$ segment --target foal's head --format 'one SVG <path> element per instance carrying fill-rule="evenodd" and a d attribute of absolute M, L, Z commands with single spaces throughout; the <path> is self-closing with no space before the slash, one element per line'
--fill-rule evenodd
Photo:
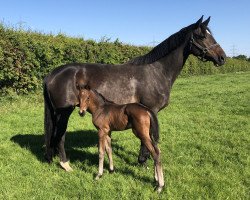
<path fill-rule="evenodd" d="M 84 116 L 89 106 L 90 102 L 90 98 L 91 98 L 90 94 L 91 94 L 90 88 L 89 88 L 85 86 L 80 86 L 78 87 L 79 91 L 79 96 L 78 94 L 79 101 L 79 105 L 80 109 L 79 114 L 80 116 Z"/>
<path fill-rule="evenodd" d="M 78 95 L 79 101 L 79 105 L 80 109 L 79 114 L 82 116 L 84 116 L 86 112 L 87 111 L 89 111 L 91 113 L 95 112 L 95 110 L 99 108 L 99 107 L 105 103 L 105 99 L 98 93 L 94 90 L 90 89 L 89 86 L 78 86 L 79 92 L 79 97 Z"/>

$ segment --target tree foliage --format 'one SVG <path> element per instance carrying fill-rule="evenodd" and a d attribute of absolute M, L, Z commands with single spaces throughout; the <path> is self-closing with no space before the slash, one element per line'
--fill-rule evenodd
<path fill-rule="evenodd" d="M 45 75 L 55 68 L 61 65 L 74 62 L 86 63 L 99 63 L 116 64 L 123 63 L 136 56 L 145 54 L 152 48 L 148 47 L 136 46 L 124 44 L 117 39 L 113 42 L 108 38 L 104 37 L 98 42 L 91 40 L 85 40 L 82 38 L 75 38 L 66 36 L 62 34 L 55 35 L 49 34 L 44 34 L 32 31 L 24 31 L 20 29 L 15 29 L 6 27 L 0 23 L 0 88 L 1 94 L 13 93 L 27 93 L 41 88 L 42 81 Z M 227 72 L 244 71 L 249 70 L 250 63 L 245 59 L 229 59 L 224 67 L 215 68 L 211 62 L 204 63 L 192 56 L 190 56 L 185 65 L 181 75 L 185 76 L 203 74 L 226 73 Z"/>

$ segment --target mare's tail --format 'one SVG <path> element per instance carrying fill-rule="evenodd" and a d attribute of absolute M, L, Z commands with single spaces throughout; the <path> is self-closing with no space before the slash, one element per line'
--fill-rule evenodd
<path fill-rule="evenodd" d="M 53 161 L 52 160 L 53 155 L 53 151 L 51 148 L 51 140 L 53 137 L 53 135 L 55 127 L 55 119 L 54 110 L 51 102 L 50 97 L 47 90 L 46 82 L 46 78 L 45 77 L 43 87 L 44 105 L 44 125 L 45 143 L 46 148 L 45 155 L 45 159 L 49 162 Z"/>

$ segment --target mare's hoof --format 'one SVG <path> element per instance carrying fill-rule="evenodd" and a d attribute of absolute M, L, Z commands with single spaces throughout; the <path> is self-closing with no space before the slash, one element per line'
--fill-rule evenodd
<path fill-rule="evenodd" d="M 49 159 L 45 157 L 46 162 L 49 164 L 53 163 L 52 162 L 52 159 Z"/>
<path fill-rule="evenodd" d="M 52 156 L 48 156 L 47 154 L 45 155 L 44 156 L 44 157 L 47 163 L 51 164 L 53 159 L 52 160 Z"/>
<path fill-rule="evenodd" d="M 146 165 L 147 159 L 148 158 L 143 157 L 139 157 L 138 159 L 138 163 L 142 165 Z"/>
<path fill-rule="evenodd" d="M 149 160 L 150 157 L 150 153 L 148 152 L 141 152 L 139 156 L 138 157 L 138 163 L 144 165 L 146 164 L 148 158 Z"/>
<path fill-rule="evenodd" d="M 113 170 L 109 169 L 109 173 L 111 173 L 111 174 L 115 172 L 115 171 L 116 170 L 112 169 Z"/>
<path fill-rule="evenodd" d="M 60 161 L 60 165 L 65 171 L 70 172 L 74 170 L 70 167 L 69 162 L 70 161 L 64 162 Z"/>

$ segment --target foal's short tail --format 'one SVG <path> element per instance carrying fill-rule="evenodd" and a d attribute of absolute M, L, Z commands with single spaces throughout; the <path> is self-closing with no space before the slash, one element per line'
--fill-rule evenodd
<path fill-rule="evenodd" d="M 158 120 L 155 114 L 151 111 L 149 112 L 150 114 L 150 137 L 153 142 L 154 145 L 158 144 L 159 140 L 159 127 Z"/>

